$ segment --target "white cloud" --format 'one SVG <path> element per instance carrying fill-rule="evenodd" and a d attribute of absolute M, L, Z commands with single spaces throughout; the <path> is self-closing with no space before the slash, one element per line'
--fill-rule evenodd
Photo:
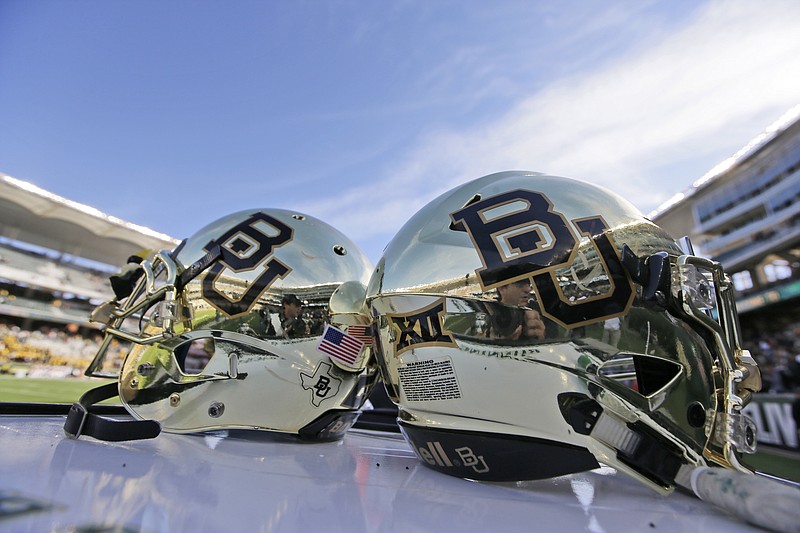
<path fill-rule="evenodd" d="M 678 192 L 719 162 L 720 150 L 730 155 L 800 99 L 800 3 L 791 1 L 719 1 L 700 9 L 685 28 L 647 44 L 600 70 L 553 82 L 550 86 L 518 102 L 506 114 L 487 124 L 477 125 L 466 131 L 432 131 L 421 137 L 416 148 L 381 181 L 366 184 L 347 195 L 308 207 L 357 240 L 384 234 L 388 240 L 406 219 L 434 196 L 459 183 L 499 170 L 526 169 L 582 178 L 621 192 L 645 213 Z M 681 169 L 691 175 L 667 175 Z M 694 167 L 680 166 L 686 160 L 694 161 Z"/>

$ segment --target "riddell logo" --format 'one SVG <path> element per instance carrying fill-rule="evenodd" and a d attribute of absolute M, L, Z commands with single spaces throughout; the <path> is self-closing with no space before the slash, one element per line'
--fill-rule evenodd
<path fill-rule="evenodd" d="M 435 442 L 428 442 L 426 447 L 421 447 L 417 449 L 419 455 L 422 460 L 431 465 L 437 465 L 445 467 L 452 467 L 453 464 L 445 452 L 439 441 Z"/>
<path fill-rule="evenodd" d="M 425 446 L 420 447 L 416 449 L 418 456 L 424 461 L 432 466 L 451 467 L 470 467 L 477 473 L 485 473 L 490 470 L 482 455 L 478 456 L 468 447 L 462 447 L 454 450 L 458 457 L 457 459 L 450 459 L 439 441 L 434 442 L 427 442 Z"/>

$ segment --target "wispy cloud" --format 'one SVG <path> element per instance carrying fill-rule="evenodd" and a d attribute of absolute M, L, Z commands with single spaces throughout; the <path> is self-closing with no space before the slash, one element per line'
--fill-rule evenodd
<path fill-rule="evenodd" d="M 492 172 L 517 168 L 582 178 L 621 192 L 645 213 L 690 184 L 723 157 L 729 155 L 800 100 L 800 3 L 789 1 L 719 1 L 698 11 L 685 27 L 636 48 L 618 60 L 595 71 L 557 80 L 536 93 L 520 99 L 502 117 L 458 131 L 445 129 L 425 133 L 405 159 L 396 163 L 381 181 L 373 181 L 335 199 L 306 206 L 358 240 L 385 235 L 387 241 L 407 218 L 434 196 L 455 185 Z M 380 202 L 380 213 L 375 213 L 373 201 Z"/>

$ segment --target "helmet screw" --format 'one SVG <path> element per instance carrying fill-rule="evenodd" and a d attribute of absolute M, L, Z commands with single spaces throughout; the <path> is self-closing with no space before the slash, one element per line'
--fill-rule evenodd
<path fill-rule="evenodd" d="M 214 418 L 218 418 L 223 414 L 225 407 L 223 403 L 219 402 L 213 402 L 208 409 L 208 413 L 210 417 Z"/>
<path fill-rule="evenodd" d="M 138 378 L 134 377 L 133 376 L 130 380 L 130 386 L 134 388 L 138 386 Z"/>
<path fill-rule="evenodd" d="M 748 446 L 752 446 L 755 442 L 755 435 L 752 427 L 751 426 L 747 426 L 745 432 L 745 440 Z"/>
<path fill-rule="evenodd" d="M 180 402 L 181 399 L 179 394 L 178 393 L 174 393 L 169 396 L 169 402 L 171 407 L 177 407 Z"/>

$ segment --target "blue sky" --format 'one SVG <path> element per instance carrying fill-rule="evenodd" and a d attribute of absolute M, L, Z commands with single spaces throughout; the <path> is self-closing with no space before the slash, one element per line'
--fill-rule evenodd
<path fill-rule="evenodd" d="M 647 214 L 754 138 L 800 100 L 800 1 L 666 1 L 565 0 L 560 2 L 455 0 L 217 1 L 0 0 L 0 171 L 118 217 L 182 239 L 226 213 L 254 207 L 291 208 L 321 218 L 349 235 L 375 263 L 383 248 L 411 214 L 440 193 L 460 183 L 500 170 L 524 169 L 574 177 L 602 185 L 623 194 Z"/>

